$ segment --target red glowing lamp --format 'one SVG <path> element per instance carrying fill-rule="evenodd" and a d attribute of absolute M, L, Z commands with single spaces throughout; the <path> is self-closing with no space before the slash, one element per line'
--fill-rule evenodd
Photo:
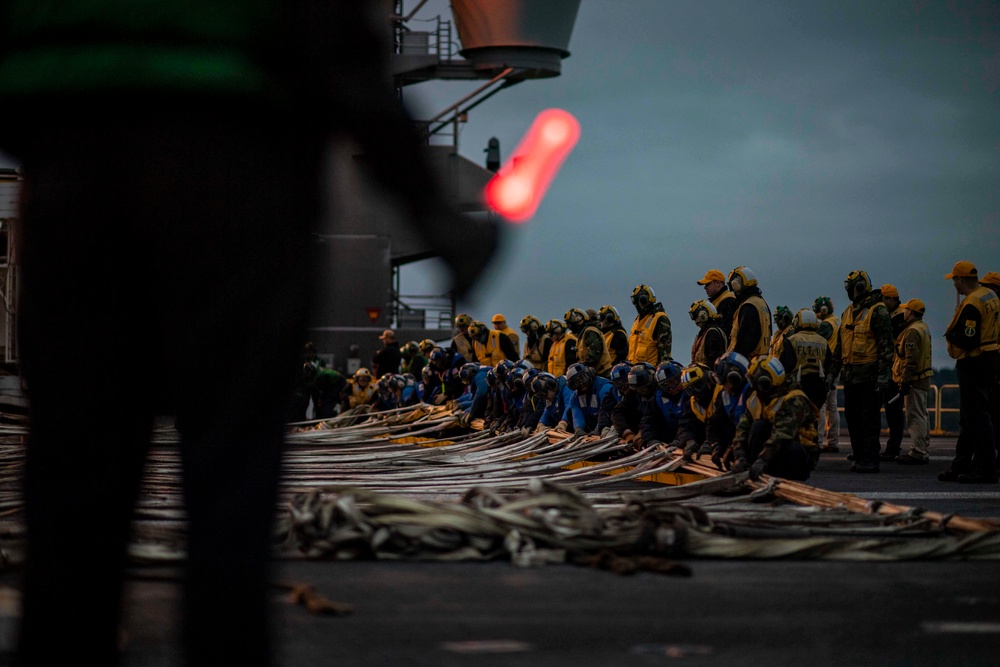
<path fill-rule="evenodd" d="M 547 109 L 539 114 L 526 134 L 507 162 L 488 183 L 484 192 L 487 205 L 492 209 L 509 220 L 516 222 L 524 222 L 531 218 L 536 211 L 549 186 L 565 159 L 580 138 L 580 126 L 576 119 L 568 112 L 558 109 Z"/>

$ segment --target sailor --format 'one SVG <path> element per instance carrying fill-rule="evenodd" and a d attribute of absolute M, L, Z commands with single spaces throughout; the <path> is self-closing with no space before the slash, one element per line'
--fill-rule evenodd
<path fill-rule="evenodd" d="M 712 462 L 721 470 L 727 470 L 731 467 L 734 453 L 732 446 L 737 426 L 746 410 L 746 403 L 751 390 L 747 377 L 750 362 L 739 353 L 730 352 L 719 358 L 714 369 L 717 383 L 712 402 L 706 412 L 706 432 L 705 441 L 711 449 Z"/>
<path fill-rule="evenodd" d="M 553 341 L 549 353 L 546 371 L 558 378 L 564 374 L 568 366 L 577 361 L 577 343 L 576 336 L 567 331 L 564 321 L 552 319 L 546 324 L 546 331 Z"/>
<path fill-rule="evenodd" d="M 641 425 L 647 402 L 656 394 L 656 368 L 647 362 L 641 362 L 630 366 L 627 375 L 628 391 L 623 393 L 621 401 L 613 408 L 611 417 L 613 428 L 625 442 L 637 447 L 641 445 Z"/>
<path fill-rule="evenodd" d="M 629 337 L 629 352 L 627 360 L 633 364 L 644 362 L 656 365 L 671 358 L 672 340 L 671 323 L 661 303 L 657 301 L 651 288 L 646 285 L 637 285 L 632 292 L 631 300 L 637 312 Z"/>
<path fill-rule="evenodd" d="M 1000 468 L 1000 372 L 998 372 L 997 382 L 990 393 L 990 410 L 992 421 L 994 428 L 994 439 L 998 456 L 998 468 Z M 1000 297 L 1000 273 L 994 272 L 989 272 L 980 278 L 980 284 L 985 287 L 989 288 Z"/>
<path fill-rule="evenodd" d="M 522 358 L 530 361 L 535 368 L 545 370 L 552 343 L 551 338 L 545 330 L 544 326 L 538 318 L 532 315 L 527 315 L 520 321 L 520 329 L 526 335 Z"/>
<path fill-rule="evenodd" d="M 498 313 L 493 315 L 492 320 L 492 324 L 494 329 L 502 332 L 508 336 L 514 345 L 515 350 L 520 350 L 520 339 L 518 333 L 507 325 L 506 317 L 502 314 Z"/>
<path fill-rule="evenodd" d="M 367 405 L 371 400 L 375 390 L 374 383 L 372 382 L 373 376 L 369 369 L 362 367 L 355 372 L 346 389 L 343 407 L 346 409 L 354 408 L 360 405 Z"/>
<path fill-rule="evenodd" d="M 949 469 L 939 474 L 940 481 L 958 481 L 964 483 L 997 483 L 994 429 L 989 410 L 989 393 L 995 391 L 1000 358 L 997 339 L 1000 334 L 1000 299 L 994 291 L 979 284 L 977 269 L 971 261 L 959 261 L 945 277 L 952 280 L 957 293 L 963 298 L 946 330 L 945 336 L 949 356 L 956 360 L 960 398 L 960 429 L 955 456 Z"/>
<path fill-rule="evenodd" d="M 605 397 L 610 391 L 612 386 L 609 380 L 596 374 L 595 369 L 578 361 L 568 368 L 566 374 L 567 385 L 573 392 L 572 399 L 568 406 L 572 414 L 572 420 L 575 435 L 584 435 L 596 431 L 600 408 Z"/>
<path fill-rule="evenodd" d="M 706 427 L 713 399 L 719 386 L 718 380 L 710 368 L 699 364 L 693 364 L 683 369 L 681 376 L 681 386 L 685 395 L 679 430 L 676 439 L 677 445 L 683 448 L 684 459 L 690 461 L 702 454 L 712 454 L 712 445 L 706 441 Z"/>
<path fill-rule="evenodd" d="M 904 319 L 904 330 L 895 338 L 894 351 L 895 355 L 892 369 L 893 381 L 897 384 L 904 403 L 906 425 L 912 443 L 909 451 L 896 457 L 895 462 L 906 465 L 929 463 L 929 421 L 927 407 L 927 400 L 930 387 L 930 379 L 933 375 L 932 360 L 932 344 L 929 328 L 923 320 L 925 305 L 920 299 L 911 299 L 902 305 Z"/>
<path fill-rule="evenodd" d="M 744 265 L 731 270 L 727 284 L 736 296 L 736 308 L 729 338 L 728 351 L 735 351 L 750 359 L 768 352 L 771 335 L 771 316 L 769 308 L 762 296 L 755 273 Z"/>
<path fill-rule="evenodd" d="M 614 429 L 612 416 L 615 408 L 623 399 L 625 394 L 628 390 L 628 373 L 631 365 L 626 362 L 621 362 L 613 366 L 609 376 L 611 384 L 611 390 L 606 394 L 601 406 L 598 418 L 597 432 L 603 437 L 609 435 Z"/>
<path fill-rule="evenodd" d="M 475 360 L 474 353 L 473 342 L 468 330 L 473 320 L 471 316 L 464 313 L 460 313 L 454 318 L 455 334 L 452 339 L 451 348 L 461 355 L 466 361 L 471 361 Z M 429 353 L 429 350 L 423 353 L 426 357 Z"/>
<path fill-rule="evenodd" d="M 398 373 L 400 369 L 401 359 L 401 353 L 399 344 L 395 337 L 395 333 L 392 329 L 387 329 L 378 337 L 382 343 L 383 347 L 378 350 L 373 357 L 372 364 L 374 374 L 383 377 L 388 373 Z"/>
<path fill-rule="evenodd" d="M 719 357 L 726 352 L 728 341 L 726 332 L 722 327 L 723 320 L 712 303 L 704 299 L 693 303 L 689 310 L 689 315 L 699 329 L 692 346 L 691 357 L 691 364 L 701 364 L 712 368 Z"/>
<path fill-rule="evenodd" d="M 706 295 L 721 318 L 721 326 L 727 334 L 731 331 L 737 304 L 735 296 L 726 283 L 726 278 L 720 270 L 713 269 L 706 272 L 705 276 L 696 282 L 704 287 Z"/>
<path fill-rule="evenodd" d="M 617 309 L 611 305 L 603 305 L 598 312 L 598 319 L 608 348 L 611 353 L 613 365 L 625 362 L 628 356 L 629 342 L 629 337 L 621 322 Z"/>
<path fill-rule="evenodd" d="M 839 452 L 840 416 L 838 404 L 838 392 L 839 374 L 832 372 L 826 372 L 827 395 L 825 401 L 820 407 L 819 430 L 822 451 Z M 818 333 L 827 340 L 829 353 L 828 359 L 832 362 L 839 338 L 840 320 L 835 314 L 832 300 L 827 296 L 820 296 L 815 299 L 813 309 L 819 321 Z M 831 371 L 836 364 L 830 363 Z"/>
<path fill-rule="evenodd" d="M 853 454 L 851 472 L 868 473 L 879 473 L 882 397 L 889 392 L 893 346 L 891 322 L 888 310 L 882 301 L 880 289 L 874 289 L 866 271 L 856 270 L 849 273 L 844 282 L 845 290 L 852 303 L 842 313 L 837 346 L 832 363 L 831 374 L 842 374 L 844 389 L 844 413 L 847 421 Z"/>
<path fill-rule="evenodd" d="M 655 371 L 654 378 L 656 388 L 651 397 L 647 399 L 640 424 L 639 445 L 644 448 L 653 447 L 666 443 L 677 445 L 676 440 L 680 427 L 685 395 L 681 383 L 682 365 L 675 361 L 667 361 L 660 364 Z"/>
<path fill-rule="evenodd" d="M 734 454 L 733 472 L 749 471 L 751 479 L 758 481 L 763 474 L 794 480 L 804 481 L 809 478 L 812 464 L 805 447 L 815 447 L 816 430 L 814 426 L 817 416 L 815 408 L 801 389 L 792 387 L 779 360 L 774 356 L 765 355 L 754 358 L 748 372 L 748 379 L 753 391 L 747 401 L 747 408 L 738 424 L 733 444 Z"/>
<path fill-rule="evenodd" d="M 473 341 L 475 358 L 478 363 L 494 367 L 500 360 L 518 360 L 517 350 L 510 338 L 500 329 L 487 329 L 484 323 L 474 320 L 469 326 L 469 334 Z"/>
<path fill-rule="evenodd" d="M 894 461 L 900 454 L 904 428 L 905 428 L 904 401 L 898 398 L 899 388 L 895 382 L 891 382 L 887 393 L 883 398 L 883 409 L 889 433 L 885 448 L 880 455 L 880 461 Z M 905 327 L 903 311 L 897 288 L 891 284 L 885 284 L 881 286 L 882 300 L 889 312 L 892 328 L 894 346 L 899 335 Z"/>
<path fill-rule="evenodd" d="M 603 333 L 596 324 L 592 323 L 586 312 L 578 308 L 573 308 L 565 313 L 564 320 L 568 328 L 577 338 L 577 360 L 594 369 L 595 373 L 600 377 L 607 378 L 612 366 L 612 357 Z"/>
<path fill-rule="evenodd" d="M 774 327 L 774 331 L 771 337 L 768 353 L 772 356 L 780 357 L 782 353 L 784 337 L 792 332 L 788 331 L 792 324 L 793 316 L 790 310 L 787 306 L 777 306 L 773 315 Z"/>
<path fill-rule="evenodd" d="M 791 326 L 793 333 L 784 338 L 781 359 L 787 373 L 791 374 L 793 382 L 800 386 L 819 411 L 827 396 L 826 374 L 830 365 L 827 341 L 818 332 L 818 319 L 813 309 L 803 308 L 796 313 Z M 790 359 L 786 364 L 785 359 Z"/>

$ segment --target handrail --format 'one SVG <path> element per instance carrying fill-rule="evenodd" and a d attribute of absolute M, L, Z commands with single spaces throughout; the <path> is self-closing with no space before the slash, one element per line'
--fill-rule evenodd
<path fill-rule="evenodd" d="M 929 388 L 928 402 L 929 432 L 930 435 L 947 435 L 952 432 L 944 430 L 943 425 L 943 415 L 950 413 L 960 413 L 960 407 L 943 407 L 943 394 L 945 390 L 958 390 L 959 384 L 950 383 L 941 385 L 931 384 Z M 838 411 L 843 413 L 844 409 L 838 402 Z M 838 385 L 838 390 L 843 390 L 843 385 Z"/>

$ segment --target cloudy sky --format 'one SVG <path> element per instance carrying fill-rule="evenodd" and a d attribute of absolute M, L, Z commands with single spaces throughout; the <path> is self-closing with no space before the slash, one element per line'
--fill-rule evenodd
<path fill-rule="evenodd" d="M 628 299 L 635 284 L 650 284 L 673 322 L 675 357 L 686 362 L 696 329 L 686 314 L 691 303 L 706 295 L 695 282 L 709 269 L 753 268 L 769 306 L 807 307 L 819 295 L 832 296 L 838 314 L 847 304 L 842 281 L 852 269 L 866 269 L 875 284 L 895 283 L 902 298 L 924 299 L 935 340 L 935 366 L 950 365 L 941 337 L 955 307 L 955 289 L 943 277 L 958 259 L 972 260 L 982 272 L 1000 270 L 1000 5 L 992 1 L 896 0 L 812 0 L 794 3 L 765 0 L 582 0 L 561 77 L 527 82 L 503 91 L 472 111 L 461 135 L 460 153 L 481 164 L 487 140 L 494 135 L 511 152 L 539 110 L 561 107 L 578 117 L 583 134 L 532 221 L 509 232 L 504 250 L 463 309 L 484 320 L 501 311 L 513 323 L 529 312 L 546 321 L 573 307 L 616 306 L 628 325 L 636 314 Z M 432 82 L 406 88 L 405 97 L 415 115 L 433 115 L 480 85 L 468 82 Z M 451 16 L 447 1 L 426 4 L 417 17 Z M 425 278 L 416 266 L 403 275 L 418 285 Z"/>

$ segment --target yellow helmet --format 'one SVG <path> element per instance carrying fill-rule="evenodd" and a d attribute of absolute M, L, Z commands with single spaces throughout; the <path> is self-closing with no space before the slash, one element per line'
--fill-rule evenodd
<path fill-rule="evenodd" d="M 644 310 L 649 305 L 656 301 L 655 295 L 650 287 L 641 283 L 635 287 L 631 296 L 631 301 L 638 311 Z"/>
<path fill-rule="evenodd" d="M 743 266 L 739 266 L 732 270 L 729 275 L 727 282 L 730 288 L 734 293 L 738 293 L 747 288 L 757 286 L 758 280 L 755 274 L 749 267 Z"/>
<path fill-rule="evenodd" d="M 692 394 L 697 394 L 712 386 L 714 381 L 710 369 L 699 364 L 694 364 L 684 368 L 681 374 L 680 380 L 682 388 Z"/>
<path fill-rule="evenodd" d="M 366 368 L 362 367 L 356 371 L 354 375 L 354 379 L 357 380 L 364 378 L 369 380 L 372 378 L 372 374 L 370 370 Z"/>
<path fill-rule="evenodd" d="M 615 307 L 611 305 L 605 305 L 600 307 L 598 314 L 598 318 L 603 325 L 610 326 L 620 322 L 620 317 Z"/>
<path fill-rule="evenodd" d="M 704 300 L 693 302 L 689 310 L 689 316 L 696 324 L 701 325 L 713 319 L 717 319 L 720 317 L 715 307 L 710 301 Z"/>
<path fill-rule="evenodd" d="M 565 325 L 562 321 L 555 319 L 551 319 L 546 325 L 546 332 L 550 334 L 561 334 L 565 332 Z"/>
<path fill-rule="evenodd" d="M 420 351 L 427 357 L 436 346 L 434 341 L 430 339 L 423 339 L 419 344 Z"/>
<path fill-rule="evenodd" d="M 564 320 L 567 326 L 571 328 L 582 325 L 587 321 L 588 317 L 585 311 L 579 308 L 572 308 L 566 312 L 564 316 Z"/>
<path fill-rule="evenodd" d="M 470 324 L 468 332 L 470 336 L 474 339 L 478 339 L 482 334 L 488 332 L 486 325 L 482 322 L 476 320 Z"/>
<path fill-rule="evenodd" d="M 456 315 L 454 322 L 456 327 L 461 329 L 469 326 L 473 321 L 470 315 L 463 313 Z"/>
<path fill-rule="evenodd" d="M 541 321 L 536 317 L 532 315 L 528 315 L 520 320 L 520 328 L 523 333 L 528 334 L 536 332 L 543 327 Z"/>
<path fill-rule="evenodd" d="M 818 319 L 816 314 L 812 309 L 804 308 L 798 311 L 795 316 L 792 324 L 795 329 L 810 330 L 818 330 Z"/>
<path fill-rule="evenodd" d="M 871 291 L 872 285 L 868 274 L 862 270 L 856 270 L 849 273 L 844 282 L 845 289 L 849 297 L 853 301 L 863 294 Z"/>
<path fill-rule="evenodd" d="M 784 384 L 786 376 L 783 366 L 778 358 L 770 355 L 761 355 L 756 357 L 751 361 L 747 375 L 753 389 L 763 397 L 769 396 L 773 390 Z"/>

